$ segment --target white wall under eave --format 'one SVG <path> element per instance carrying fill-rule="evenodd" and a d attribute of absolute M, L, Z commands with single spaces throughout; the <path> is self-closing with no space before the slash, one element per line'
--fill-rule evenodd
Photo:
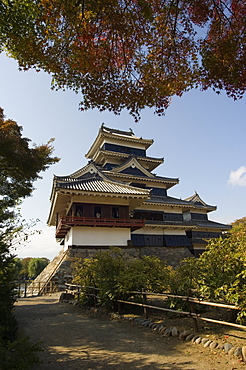
<path fill-rule="evenodd" d="M 120 141 L 116 138 L 110 138 L 106 137 L 108 138 L 104 139 L 101 145 L 101 148 L 105 143 L 109 143 L 112 144 L 125 146 L 133 148 L 136 148 L 145 150 L 145 145 L 140 142 L 142 141 L 137 141 L 137 140 L 133 142 L 126 140 L 120 140 Z"/>
<path fill-rule="evenodd" d="M 165 235 L 186 235 L 186 234 L 185 230 L 175 229 L 170 230 L 172 229 L 165 229 L 164 232 Z"/>
<path fill-rule="evenodd" d="M 145 203 L 144 203 L 139 207 L 134 210 L 137 211 L 139 210 L 148 212 L 149 211 L 162 211 L 166 213 L 169 213 L 182 214 L 182 209 L 178 207 L 173 207 L 168 205 L 162 204 L 161 203 L 157 205 L 152 204 L 148 204 L 147 202 Z M 157 185 L 156 187 L 158 187 Z"/>
<path fill-rule="evenodd" d="M 130 232 L 130 228 L 120 228 L 98 227 L 80 227 L 72 227 L 66 236 L 65 241 L 65 248 L 72 245 L 87 246 L 119 246 L 117 247 L 127 246 L 127 240 L 131 239 Z"/>
<path fill-rule="evenodd" d="M 142 228 L 133 232 L 133 234 L 159 235 L 186 235 L 186 234 L 185 230 L 179 229 L 169 229 L 158 227 L 145 227 L 143 228 Z"/>

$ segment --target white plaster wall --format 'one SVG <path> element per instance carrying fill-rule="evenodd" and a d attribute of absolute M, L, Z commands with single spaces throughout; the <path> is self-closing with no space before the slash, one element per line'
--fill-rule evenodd
<path fill-rule="evenodd" d="M 70 230 L 65 239 L 65 246 L 77 245 L 86 246 L 127 246 L 127 242 L 130 238 L 130 229 L 126 228 L 118 228 L 96 227 L 74 227 L 70 229 Z"/>
<path fill-rule="evenodd" d="M 133 232 L 133 234 L 137 234 L 160 235 L 186 235 L 185 231 L 184 230 L 174 229 L 164 229 L 160 227 L 155 228 L 151 227 L 147 227 L 140 229 Z"/>
<path fill-rule="evenodd" d="M 184 214 L 183 212 L 183 217 L 184 221 L 188 222 L 189 221 L 191 220 L 191 216 L 190 212 L 185 212 Z"/>
<path fill-rule="evenodd" d="M 133 234 L 147 234 L 158 235 L 162 235 L 164 234 L 163 229 L 164 228 L 159 228 L 145 227 L 141 229 L 139 229 L 133 232 Z"/>
<path fill-rule="evenodd" d="M 191 219 L 191 213 L 207 214 L 207 212 L 203 210 L 197 210 L 199 211 L 192 210 L 194 211 L 185 212 L 183 213 L 183 217 L 184 221 L 190 221 Z"/>
<path fill-rule="evenodd" d="M 175 229 L 177 230 L 172 230 L 166 229 L 168 230 L 164 230 L 164 234 L 167 235 L 186 235 L 186 232 L 183 230 Z"/>
<path fill-rule="evenodd" d="M 90 203 L 104 204 L 117 205 L 129 205 L 129 200 L 126 196 L 125 198 L 112 196 L 112 195 L 107 197 L 97 196 L 92 195 L 90 196 L 82 195 L 78 195 L 73 197 L 73 202 Z"/>
<path fill-rule="evenodd" d="M 142 149 L 146 150 L 145 149 L 145 145 L 143 144 L 139 141 L 132 142 L 130 141 L 119 140 L 112 138 L 105 138 L 100 146 L 101 147 L 106 143 L 114 144 L 119 145 L 135 148 Z"/>
<path fill-rule="evenodd" d="M 171 213 L 182 214 L 182 210 L 180 208 L 162 204 L 156 205 L 151 205 L 147 203 L 144 202 L 140 207 L 136 208 L 136 210 L 143 210 L 147 212 L 148 211 L 162 211 L 167 213 Z M 158 187 L 158 185 L 155 186 Z"/>

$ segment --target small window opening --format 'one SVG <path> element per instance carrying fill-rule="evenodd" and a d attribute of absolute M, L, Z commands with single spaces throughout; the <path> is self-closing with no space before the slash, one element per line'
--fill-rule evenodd
<path fill-rule="evenodd" d="M 112 217 L 115 218 L 119 218 L 119 208 L 117 207 L 112 207 Z"/>
<path fill-rule="evenodd" d="M 76 206 L 76 213 L 75 213 L 77 217 L 82 217 L 83 215 L 83 206 Z"/>
<path fill-rule="evenodd" d="M 94 207 L 94 217 L 99 218 L 101 217 L 101 207 Z"/>

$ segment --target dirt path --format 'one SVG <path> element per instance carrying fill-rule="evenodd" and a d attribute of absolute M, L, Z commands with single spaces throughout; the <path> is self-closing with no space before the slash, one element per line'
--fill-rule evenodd
<path fill-rule="evenodd" d="M 44 297 L 20 298 L 16 304 L 16 315 L 21 329 L 35 341 L 41 341 L 44 349 L 40 356 L 43 360 L 43 364 L 35 367 L 35 370 L 71 370 L 91 369 L 104 370 L 154 369 L 177 370 L 231 370 L 246 369 L 246 365 L 231 356 L 224 354 L 220 351 L 210 350 L 201 346 L 182 342 L 175 338 L 166 338 L 148 329 L 127 321 L 114 321 L 89 317 L 76 306 L 58 302 L 59 294 Z"/>

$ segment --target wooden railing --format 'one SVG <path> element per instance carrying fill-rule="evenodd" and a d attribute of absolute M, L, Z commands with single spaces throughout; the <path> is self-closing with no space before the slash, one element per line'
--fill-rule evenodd
<path fill-rule="evenodd" d="M 219 308 L 223 308 L 240 311 L 240 308 L 234 305 L 228 305 L 228 304 L 205 301 L 201 300 L 201 299 L 189 296 L 175 295 L 167 293 L 161 293 L 132 291 L 128 294 L 137 295 L 142 298 L 142 303 L 132 301 L 128 300 L 115 300 L 118 304 L 118 310 L 120 314 L 122 311 L 122 305 L 124 304 L 142 307 L 145 318 L 149 318 L 150 314 L 150 310 L 157 310 L 165 312 L 171 312 L 175 314 L 181 315 L 185 315 L 191 317 L 193 324 L 194 331 L 198 331 L 198 321 L 200 320 L 233 327 L 241 329 L 246 331 L 246 326 L 224 321 L 204 317 L 197 313 L 195 308 L 195 304 L 211 306 Z M 182 311 L 153 305 L 148 303 L 148 297 L 154 297 L 152 296 L 158 297 L 169 298 L 173 298 L 185 301 L 189 304 L 189 311 Z M 79 298 L 81 294 L 85 294 L 87 296 L 93 297 L 95 302 L 100 302 L 100 290 L 97 288 L 89 286 L 84 286 L 72 284 L 66 284 L 67 288 L 67 292 L 71 293 L 78 298 Z M 88 290 L 91 291 L 89 294 Z"/>
<path fill-rule="evenodd" d="M 72 226 L 79 226 L 102 227 L 118 227 L 131 228 L 132 231 L 136 230 L 145 226 L 145 220 L 142 220 L 130 218 L 111 218 L 99 217 L 101 218 L 93 217 L 86 217 L 68 216 L 64 216 L 60 218 L 56 231 L 56 237 L 61 238 L 65 237 L 65 236 Z"/>
<path fill-rule="evenodd" d="M 47 282 L 38 282 L 36 283 L 32 281 L 28 280 L 26 281 L 14 281 L 13 284 L 15 288 L 15 295 L 17 298 L 24 297 L 36 296 L 41 294 L 40 291 L 43 294 L 54 292 L 57 290 L 57 285 L 54 281 L 50 281 L 47 285 Z"/>

